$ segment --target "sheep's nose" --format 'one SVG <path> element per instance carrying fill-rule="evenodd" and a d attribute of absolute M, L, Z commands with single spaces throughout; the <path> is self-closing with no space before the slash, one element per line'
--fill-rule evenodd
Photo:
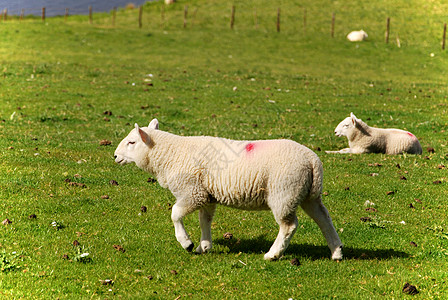
<path fill-rule="evenodd" d="M 117 157 L 117 155 L 114 155 L 115 160 Z"/>

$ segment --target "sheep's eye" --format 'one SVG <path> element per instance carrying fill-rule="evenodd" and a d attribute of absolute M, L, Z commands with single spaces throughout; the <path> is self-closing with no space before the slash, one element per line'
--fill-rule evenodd
<path fill-rule="evenodd" d="M 136 143 L 134 142 L 129 141 L 128 144 L 128 145 L 132 145 Z"/>
<path fill-rule="evenodd" d="M 348 124 L 344 124 L 343 127 L 345 127 L 345 128 L 350 126 Z"/>

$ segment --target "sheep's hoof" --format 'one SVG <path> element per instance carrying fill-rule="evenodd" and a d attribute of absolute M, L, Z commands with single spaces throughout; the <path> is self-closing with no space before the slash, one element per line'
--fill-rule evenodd
<path fill-rule="evenodd" d="M 201 243 L 197 248 L 195 252 L 198 254 L 204 254 L 208 252 L 212 249 L 212 247 L 211 243 L 207 242 L 201 242 Z"/>
<path fill-rule="evenodd" d="M 192 251 L 194 247 L 194 243 L 192 243 L 186 248 L 185 248 L 188 252 L 192 252 Z"/>
<path fill-rule="evenodd" d="M 342 245 L 338 247 L 337 247 L 332 254 L 332 260 L 342 260 L 343 256 L 342 251 L 343 246 Z"/>
<path fill-rule="evenodd" d="M 269 252 L 265 254 L 264 257 L 265 260 L 273 261 L 278 260 L 279 256 L 280 255 L 275 255 L 273 256 L 269 254 Z"/>

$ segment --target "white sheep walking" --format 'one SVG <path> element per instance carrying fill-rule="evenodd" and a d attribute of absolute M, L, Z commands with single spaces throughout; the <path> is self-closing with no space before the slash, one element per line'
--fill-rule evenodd
<path fill-rule="evenodd" d="M 361 31 L 354 31 L 350 32 L 347 36 L 347 39 L 352 42 L 364 41 L 368 37 L 367 33 L 363 30 L 359 30 Z"/>
<path fill-rule="evenodd" d="M 326 153 L 355 153 L 353 154 L 368 153 L 401 154 L 403 153 L 416 154 L 422 154 L 422 148 L 416 136 L 411 133 L 410 132 L 398 129 L 383 129 L 370 127 L 364 122 L 351 113 L 351 115 L 338 124 L 335 130 L 335 134 L 338 136 L 347 136 L 349 143 L 349 148 L 345 148 L 338 151 L 326 151 Z"/>
<path fill-rule="evenodd" d="M 299 205 L 317 223 L 326 239 L 334 260 L 342 260 L 342 245 L 328 212 L 321 200 L 323 173 L 322 164 L 317 155 L 309 149 L 291 140 L 237 141 L 214 137 L 183 137 L 158 130 L 158 122 L 155 118 L 147 127 L 140 128 L 137 124 L 127 137 L 122 140 L 115 152 L 115 161 L 122 165 L 134 162 L 140 168 L 153 174 L 161 186 L 169 189 L 176 198 L 176 202 L 172 208 L 172 218 L 175 230 L 175 236 L 184 249 L 191 251 L 194 246 L 183 225 L 183 218 L 198 209 L 201 232 L 201 241 L 195 252 L 204 253 L 212 249 L 211 224 L 217 203 L 241 209 L 252 210 L 271 210 L 280 228 L 277 238 L 264 258 L 268 260 L 278 259 L 288 246 L 298 226 L 296 210 Z"/>

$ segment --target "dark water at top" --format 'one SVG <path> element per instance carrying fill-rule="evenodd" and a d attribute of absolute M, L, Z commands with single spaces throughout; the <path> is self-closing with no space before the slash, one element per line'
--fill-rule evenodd
<path fill-rule="evenodd" d="M 0 0 L 0 10 L 8 9 L 8 15 L 20 15 L 22 8 L 24 11 L 25 15 L 41 15 L 42 7 L 46 7 L 46 16 L 65 15 L 65 8 L 69 8 L 69 14 L 73 15 L 76 14 L 88 14 L 90 5 L 92 8 L 93 12 L 110 12 L 114 7 L 121 8 L 132 2 L 136 7 L 148 1 L 149 0 Z"/>

